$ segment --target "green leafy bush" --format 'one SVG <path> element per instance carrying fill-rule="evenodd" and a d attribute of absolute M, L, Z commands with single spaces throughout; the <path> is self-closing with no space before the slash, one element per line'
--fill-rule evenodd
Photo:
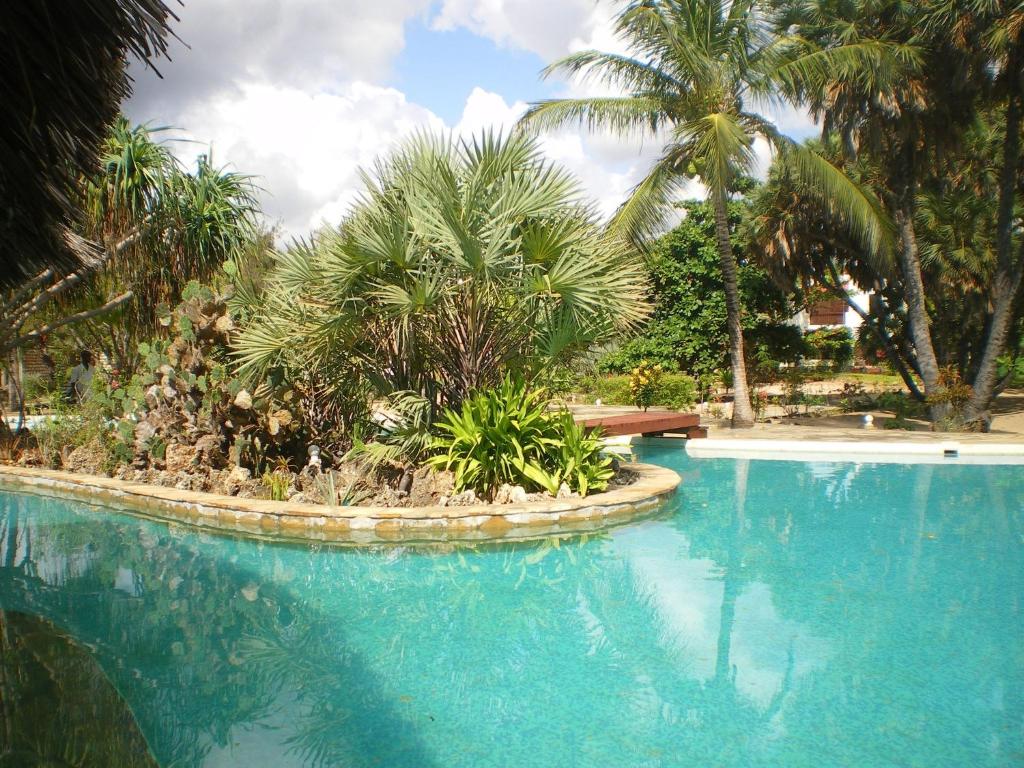
<path fill-rule="evenodd" d="M 650 275 L 649 303 L 654 307 L 653 314 L 635 337 L 601 359 L 598 369 L 604 373 L 627 373 L 644 361 L 661 364 L 666 372 L 685 371 L 698 375 L 712 373 L 729 365 L 729 347 L 724 288 L 716 239 L 713 209 L 707 202 L 689 201 L 684 203 L 685 217 L 679 225 L 656 242 L 647 256 L 647 268 Z M 763 347 L 765 357 L 777 362 L 795 362 L 802 350 L 799 331 L 787 324 L 791 311 L 785 297 L 766 272 L 751 260 L 741 224 L 748 202 L 740 199 L 729 203 L 729 220 L 733 243 L 739 265 L 739 283 L 744 333 L 751 352 Z"/>
<path fill-rule="evenodd" d="M 849 329 L 842 327 L 820 328 L 805 335 L 804 340 L 807 347 L 808 356 L 830 362 L 835 371 L 848 369 L 853 360 L 854 352 L 854 339 Z"/>
<path fill-rule="evenodd" d="M 604 375 L 584 378 L 579 383 L 576 393 L 591 401 L 599 399 L 606 405 L 633 405 L 634 401 L 630 387 L 630 377 L 625 375 Z M 651 400 L 650 405 L 666 407 L 678 410 L 690 409 L 696 401 L 697 389 L 695 380 L 689 375 L 665 373 L 661 376 Z"/>
<path fill-rule="evenodd" d="M 434 445 L 441 453 L 428 459 L 428 466 L 453 471 L 455 491 L 470 489 L 491 500 L 502 485 L 521 485 L 528 491 L 545 490 L 555 495 L 563 482 L 580 494 L 603 489 L 612 476 L 611 460 L 601 455 L 601 443 L 599 434 L 586 432 L 573 421 L 571 413 L 550 413 L 547 400 L 542 390 L 529 390 L 525 384 L 506 377 L 498 387 L 478 392 L 464 401 L 459 411 L 448 409 L 435 427 L 441 433 Z"/>
<path fill-rule="evenodd" d="M 553 458 L 552 473 L 559 482 L 556 490 L 563 482 L 571 489 L 585 497 L 591 490 L 604 490 L 614 474 L 611 458 L 602 455 L 603 444 L 599 430 L 585 428 L 577 423 L 569 411 L 560 411 L 553 419 L 557 435 L 556 442 L 553 446 L 556 450 L 549 453 L 549 458 Z"/>
<path fill-rule="evenodd" d="M 653 404 L 664 368 L 659 364 L 651 364 L 645 361 L 632 370 L 630 374 L 630 388 L 633 404 L 645 411 Z"/>

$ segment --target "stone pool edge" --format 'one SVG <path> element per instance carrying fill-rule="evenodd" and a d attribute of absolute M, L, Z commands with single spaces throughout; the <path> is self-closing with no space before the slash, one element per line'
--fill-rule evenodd
<path fill-rule="evenodd" d="M 175 523 L 184 523 L 204 529 L 276 539 L 308 540 L 355 544 L 475 541 L 516 541 L 600 531 L 653 514 L 675 491 L 682 479 L 675 471 L 660 466 L 636 463 L 627 466 L 640 475 L 632 485 L 586 497 L 507 505 L 473 505 L 457 507 L 423 506 L 402 508 L 380 507 L 328 507 L 321 505 L 244 498 L 123 481 L 112 478 L 0 464 L 0 486 L 47 492 Z"/>

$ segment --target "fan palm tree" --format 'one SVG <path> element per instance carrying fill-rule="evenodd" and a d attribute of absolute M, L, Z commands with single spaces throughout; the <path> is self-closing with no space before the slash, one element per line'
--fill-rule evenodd
<path fill-rule="evenodd" d="M 613 217 L 611 228 L 637 240 L 660 230 L 684 182 L 697 177 L 707 189 L 716 214 L 716 236 L 724 281 L 734 392 L 733 426 L 748 426 L 754 421 L 745 372 L 736 261 L 729 238 L 727 202 L 739 182 L 754 173 L 756 166 L 755 140 L 763 138 L 774 151 L 789 156 L 796 171 L 851 223 L 873 250 L 881 250 L 887 231 L 876 202 L 824 159 L 781 134 L 769 120 L 750 109 L 750 102 L 778 99 L 804 77 L 830 69 L 855 67 L 858 62 L 892 65 L 893 53 L 884 46 L 856 47 L 805 58 L 800 42 L 773 36 L 770 15 L 759 0 L 635 0 L 619 15 L 615 31 L 632 47 L 632 56 L 592 51 L 575 53 L 549 66 L 544 74 L 562 73 L 596 78 L 626 95 L 545 100 L 532 105 L 521 122 L 537 131 L 577 122 L 592 128 L 605 128 L 622 134 L 646 132 L 665 142 L 661 156 Z"/>
<path fill-rule="evenodd" d="M 636 326 L 645 315 L 645 283 L 638 253 L 604 234 L 595 213 L 581 201 L 577 182 L 565 171 L 544 161 L 534 140 L 522 134 L 504 138 L 488 134 L 470 141 L 424 136 L 415 137 L 364 177 L 366 192 L 341 226 L 321 233 L 312 244 L 296 244 L 280 256 L 261 305 L 236 343 L 242 371 L 262 378 L 278 369 L 334 371 L 324 378 L 366 376 L 383 396 L 402 390 L 422 396 L 435 407 L 459 404 L 473 389 L 494 385 L 510 370 L 528 377 Z"/>

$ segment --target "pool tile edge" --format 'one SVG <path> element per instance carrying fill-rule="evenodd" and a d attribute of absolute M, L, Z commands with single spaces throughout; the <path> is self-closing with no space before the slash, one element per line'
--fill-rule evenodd
<path fill-rule="evenodd" d="M 241 498 L 123 481 L 112 478 L 0 464 L 0 487 L 71 496 L 79 500 L 198 528 L 263 538 L 324 541 L 355 545 L 414 543 L 514 541 L 597 532 L 655 514 L 667 498 L 673 495 L 682 478 L 675 471 L 655 465 L 629 464 L 640 477 L 629 486 L 591 496 L 512 505 L 427 506 L 400 508 L 378 507 L 339 507 Z"/>

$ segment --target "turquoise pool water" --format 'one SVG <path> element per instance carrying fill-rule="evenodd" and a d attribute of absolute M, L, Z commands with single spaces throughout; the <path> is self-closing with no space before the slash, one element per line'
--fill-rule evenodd
<path fill-rule="evenodd" d="M 29 494 L 0 493 L 0 661 L 4 750 L 21 750 L 0 765 L 35 765 L 31 755 L 62 749 L 81 765 L 118 764 L 110 755 L 138 751 L 137 728 L 159 766 L 659 767 L 678 766 L 1007 766 L 1024 762 L 1024 466 L 894 465 L 691 459 L 657 442 L 645 450 L 645 459 L 676 468 L 685 479 L 675 503 L 663 515 L 604 535 L 539 545 L 361 551 L 231 539 Z"/>

